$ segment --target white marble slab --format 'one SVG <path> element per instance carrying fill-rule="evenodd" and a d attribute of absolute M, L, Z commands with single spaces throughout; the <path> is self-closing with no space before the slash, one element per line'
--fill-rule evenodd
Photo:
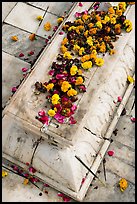
<path fill-rule="evenodd" d="M 22 2 L 18 2 L 18 3 L 7 17 L 5 20 L 5 22 L 12 25 L 22 29 L 30 32 L 35 33 L 39 26 L 40 23 L 41 22 L 36 19 L 39 15 L 43 16 L 45 12 L 45 11 L 40 10 L 42 9 L 35 8 Z"/>
<path fill-rule="evenodd" d="M 6 17 L 14 7 L 15 6 L 17 2 L 2 2 L 2 23 Z"/>
<path fill-rule="evenodd" d="M 30 64 L 27 63 L 4 52 L 2 52 L 2 106 L 4 107 L 9 98 L 12 94 L 11 89 L 13 86 L 17 86 L 22 78 L 23 78 L 22 70 L 20 70 L 24 67 L 30 68 Z"/>

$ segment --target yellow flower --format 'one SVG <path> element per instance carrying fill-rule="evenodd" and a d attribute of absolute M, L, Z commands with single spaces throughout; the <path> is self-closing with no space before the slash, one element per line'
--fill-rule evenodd
<path fill-rule="evenodd" d="M 71 88 L 67 93 L 68 96 L 71 97 L 69 96 L 73 96 L 77 95 L 77 91 L 76 90 Z"/>
<path fill-rule="evenodd" d="M 81 57 L 80 61 L 81 59 L 81 63 L 82 62 L 88 61 L 90 59 L 90 55 L 83 55 L 85 56 Z"/>
<path fill-rule="evenodd" d="M 71 26 L 68 30 L 68 31 L 75 30 L 77 28 L 75 26 Z"/>
<path fill-rule="evenodd" d="M 24 179 L 24 180 L 23 184 L 26 185 L 28 184 L 29 180 L 30 179 Z"/>
<path fill-rule="evenodd" d="M 82 69 L 88 69 L 92 67 L 92 61 L 87 61 L 83 63 L 80 65 L 84 68 Z"/>
<path fill-rule="evenodd" d="M 87 37 L 89 32 L 87 29 L 84 33 L 84 36 Z"/>
<path fill-rule="evenodd" d="M 117 9 L 116 11 L 116 15 L 121 16 L 123 14 L 122 10 Z"/>
<path fill-rule="evenodd" d="M 111 19 L 107 16 L 105 16 L 104 20 L 107 22 L 111 21 L 109 20 Z"/>
<path fill-rule="evenodd" d="M 75 51 L 79 51 L 80 49 L 80 48 L 77 44 L 73 46 L 73 50 Z"/>
<path fill-rule="evenodd" d="M 77 65 L 76 67 L 75 65 L 71 67 L 70 69 L 70 73 L 73 77 L 77 72 L 78 70 Z"/>
<path fill-rule="evenodd" d="M 92 59 L 96 60 L 97 57 L 96 54 L 91 53 L 90 55 L 90 59 Z"/>
<path fill-rule="evenodd" d="M 110 56 L 111 55 L 115 54 L 116 51 L 112 49 L 109 51 Z"/>
<path fill-rule="evenodd" d="M 126 30 L 126 32 L 130 32 L 132 30 L 132 26 L 129 26 Z"/>
<path fill-rule="evenodd" d="M 109 13 L 111 14 L 115 14 L 115 9 L 114 11 L 113 7 L 110 7 L 108 10 Z"/>
<path fill-rule="evenodd" d="M 120 190 L 123 192 L 128 186 L 128 181 L 127 183 L 126 179 L 122 178 L 119 182 Z"/>
<path fill-rule="evenodd" d="M 82 75 L 82 73 L 83 73 L 81 69 L 78 69 L 78 75 Z"/>
<path fill-rule="evenodd" d="M 81 77 L 77 77 L 75 84 L 76 85 L 81 85 L 83 82 L 83 78 Z"/>
<path fill-rule="evenodd" d="M 126 2 L 120 2 L 118 5 L 119 9 L 122 9 L 123 13 L 126 9 Z"/>
<path fill-rule="evenodd" d="M 65 18 L 61 17 L 57 19 L 57 23 L 60 24 L 63 22 L 64 19 Z"/>
<path fill-rule="evenodd" d="M 85 21 L 89 18 L 90 18 L 90 15 L 84 14 L 82 16 L 82 20 Z"/>
<path fill-rule="evenodd" d="M 78 19 L 73 22 L 77 24 L 83 25 L 85 23 L 80 19 Z"/>
<path fill-rule="evenodd" d="M 102 24 L 99 20 L 96 24 L 96 26 L 100 29 L 102 29 Z"/>
<path fill-rule="evenodd" d="M 54 105 L 59 103 L 59 100 L 60 98 L 58 94 L 55 94 L 53 95 L 51 101 L 52 99 L 52 104 Z"/>
<path fill-rule="evenodd" d="M 44 19 L 43 18 L 42 16 L 37 16 L 37 18 L 36 19 L 40 21 Z"/>
<path fill-rule="evenodd" d="M 134 83 L 134 81 L 133 76 L 132 78 L 129 74 L 127 78 L 127 79 L 129 83 Z"/>
<path fill-rule="evenodd" d="M 97 66 L 102 66 L 104 64 L 104 60 L 101 58 L 96 58 L 95 62 Z"/>
<path fill-rule="evenodd" d="M 6 171 L 2 170 L 2 178 L 7 176 L 8 174 Z"/>
<path fill-rule="evenodd" d="M 68 51 L 64 53 L 63 57 L 68 59 L 72 59 L 72 57 L 70 53 L 70 51 L 69 53 Z"/>
<path fill-rule="evenodd" d="M 112 24 L 116 24 L 116 19 L 117 18 L 113 17 L 111 18 L 110 19 L 110 23 Z"/>
<path fill-rule="evenodd" d="M 91 28 L 95 25 L 93 23 L 89 23 L 88 26 L 90 28 Z"/>
<path fill-rule="evenodd" d="M 48 92 L 50 90 L 55 86 L 53 85 L 55 84 L 51 83 L 49 84 L 46 86 L 45 86 Z"/>
<path fill-rule="evenodd" d="M 61 43 L 61 45 L 66 45 L 68 43 L 68 39 L 65 37 Z"/>
<path fill-rule="evenodd" d="M 99 51 L 103 53 L 106 51 L 106 46 L 104 42 L 103 41 L 100 47 L 100 50 Z"/>
<path fill-rule="evenodd" d="M 68 81 L 63 81 L 62 86 L 61 84 L 61 89 L 63 92 L 67 92 L 70 87 L 71 89 L 71 83 L 70 85 Z"/>
<path fill-rule="evenodd" d="M 17 36 L 13 36 L 10 38 L 14 41 L 18 41 L 18 37 Z"/>
<path fill-rule="evenodd" d="M 51 109 L 48 111 L 48 115 L 51 117 L 52 117 L 56 114 L 55 110 Z"/>
<path fill-rule="evenodd" d="M 60 49 L 63 54 L 68 51 L 67 50 L 67 49 L 63 44 L 60 48 Z"/>
<path fill-rule="evenodd" d="M 88 45 L 92 46 L 93 45 L 93 41 L 91 36 L 88 37 L 86 43 L 87 41 Z"/>
<path fill-rule="evenodd" d="M 85 53 L 85 48 L 83 47 L 81 47 L 79 51 L 79 55 L 83 55 L 84 51 Z"/>
<path fill-rule="evenodd" d="M 96 55 L 97 53 L 97 52 L 94 48 L 91 53 Z"/>
<path fill-rule="evenodd" d="M 50 31 L 51 29 L 51 24 L 48 22 L 44 24 L 44 28 L 46 31 Z"/>

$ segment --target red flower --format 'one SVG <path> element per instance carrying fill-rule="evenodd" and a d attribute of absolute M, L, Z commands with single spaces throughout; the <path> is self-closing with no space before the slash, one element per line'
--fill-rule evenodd
<path fill-rule="evenodd" d="M 42 117 L 45 116 L 45 111 L 44 110 L 40 110 L 38 113 L 38 115 Z"/>
<path fill-rule="evenodd" d="M 123 97 L 119 96 L 117 101 L 120 102 L 122 101 L 122 98 Z"/>
<path fill-rule="evenodd" d="M 76 124 L 77 122 L 72 115 L 69 119 L 69 123 L 72 124 Z"/>
<path fill-rule="evenodd" d="M 83 6 L 83 5 L 80 1 L 78 5 L 81 7 Z"/>
<path fill-rule="evenodd" d="M 20 52 L 19 57 L 23 57 L 24 55 L 25 54 L 21 53 Z"/>
<path fill-rule="evenodd" d="M 28 69 L 29 68 L 22 68 L 22 72 L 26 72 Z"/>
<path fill-rule="evenodd" d="M 111 156 L 115 155 L 114 154 L 114 151 L 110 150 L 109 152 L 108 150 L 108 155 Z"/>

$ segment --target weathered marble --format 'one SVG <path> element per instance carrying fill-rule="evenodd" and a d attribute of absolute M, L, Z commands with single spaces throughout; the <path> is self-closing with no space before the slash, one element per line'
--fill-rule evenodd
<path fill-rule="evenodd" d="M 52 126 L 52 120 L 44 134 L 39 130 L 42 126 L 35 118 L 39 109 L 43 108 L 45 104 L 45 95 L 41 95 L 34 99 L 33 90 L 33 86 L 36 80 L 44 81 L 48 79 L 47 73 L 50 67 L 50 63 L 55 59 L 59 50 L 59 46 L 64 36 L 62 35 L 57 35 L 46 51 L 42 56 L 25 82 L 17 94 L 13 97 L 9 106 L 4 111 L 4 117 L 11 117 L 11 128 L 15 129 L 12 120 L 18 121 L 19 126 L 28 132 L 30 138 L 33 138 L 32 134 L 43 137 L 45 141 L 42 141 L 38 146 L 34 155 L 32 164 L 37 171 L 35 175 L 47 181 L 52 186 L 79 201 L 83 199 L 86 192 L 94 176 L 88 172 L 75 157 L 75 155 L 79 156 L 95 174 L 110 144 L 110 141 L 103 138 L 108 127 L 112 121 L 113 114 L 116 109 L 116 104 L 114 104 L 114 100 L 116 100 L 119 95 L 123 97 L 127 86 L 127 75 L 129 74 L 133 75 L 135 68 L 134 63 L 135 59 L 132 48 L 127 57 L 132 58 L 133 65 L 132 70 L 128 67 L 125 68 L 125 62 L 123 58 L 125 48 L 128 44 L 129 39 L 134 36 L 134 30 L 130 33 L 123 34 L 116 45 L 116 55 L 112 56 L 104 56 L 105 62 L 104 67 L 98 68 L 93 68 L 92 75 L 87 78 L 89 81 L 87 88 L 87 92 L 80 96 L 81 97 L 78 104 L 78 108 L 75 117 L 78 121 L 73 127 L 66 124 L 61 125 L 57 128 Z M 85 2 L 82 7 L 76 7 L 69 16 L 67 20 L 73 20 L 75 12 L 79 12 L 89 8 L 92 2 Z M 127 18 L 133 21 L 133 27 L 135 26 L 134 19 L 134 14 L 135 10 L 133 6 L 127 14 Z M 81 187 L 81 182 L 84 177 L 87 177 L 84 183 Z M 6 127 L 6 118 L 3 122 L 3 126 Z M 49 138 L 49 142 L 47 142 L 48 136 Z M 21 161 L 21 157 L 17 159 Z M 53 139 L 54 144 L 51 143 Z"/>
<path fill-rule="evenodd" d="M 35 33 L 39 26 L 40 23 L 41 22 L 36 19 L 39 15 L 43 16 L 45 12 L 45 11 L 40 10 L 42 9 L 35 8 L 22 2 L 18 2 L 16 5 L 7 17 L 6 16 L 5 22 L 14 26 L 30 32 Z"/>
<path fill-rule="evenodd" d="M 2 23 L 6 17 L 11 11 L 17 3 L 18 2 L 2 2 Z"/>
<path fill-rule="evenodd" d="M 34 62 L 38 57 L 38 56 L 42 49 L 44 49 L 46 45 L 45 39 L 38 36 L 36 36 L 36 40 L 33 41 L 29 40 L 30 33 L 24 31 L 11 25 L 5 24 L 4 24 L 2 28 L 2 49 L 3 51 L 23 60 L 32 64 L 34 64 Z M 16 36 L 18 37 L 18 41 L 15 41 L 17 42 L 11 40 L 11 36 Z M 25 55 L 23 57 L 19 57 L 19 54 L 22 53 Z M 35 53 L 32 55 L 29 54 L 31 51 Z"/>

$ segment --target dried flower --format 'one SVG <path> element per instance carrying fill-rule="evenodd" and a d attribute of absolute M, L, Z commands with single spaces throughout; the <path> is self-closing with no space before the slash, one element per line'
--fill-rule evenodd
<path fill-rule="evenodd" d="M 30 40 L 33 41 L 35 40 L 36 34 L 34 33 L 32 33 L 29 37 Z"/>

